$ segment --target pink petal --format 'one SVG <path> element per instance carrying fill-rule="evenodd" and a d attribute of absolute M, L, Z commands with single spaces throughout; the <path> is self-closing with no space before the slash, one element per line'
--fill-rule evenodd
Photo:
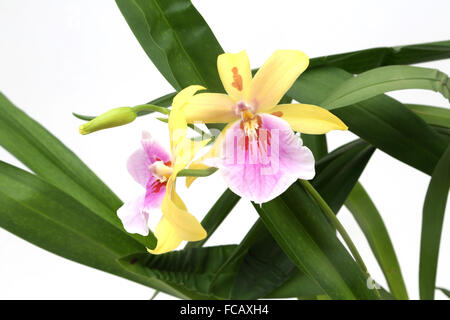
<path fill-rule="evenodd" d="M 145 187 L 148 181 L 152 175 L 150 172 L 149 167 L 151 163 L 147 156 L 146 152 L 142 149 L 139 149 L 132 154 L 129 158 L 127 164 L 127 168 L 132 177 L 140 184 Z"/>
<path fill-rule="evenodd" d="M 140 184 L 144 187 L 146 187 L 149 181 L 153 177 L 149 170 L 149 166 L 156 161 L 161 161 L 165 162 L 170 161 L 170 156 L 161 145 L 159 145 L 156 141 L 152 139 L 149 133 L 144 131 L 142 135 L 142 141 L 141 139 L 142 148 L 134 152 L 129 158 L 127 164 L 127 168 L 132 177 Z"/>
<path fill-rule="evenodd" d="M 117 214 L 120 219 L 121 220 L 125 230 L 130 233 L 136 233 L 145 236 L 149 235 L 148 220 L 148 213 L 144 211 L 144 204 L 145 196 L 143 195 L 132 201 L 128 202 L 118 209 Z"/>
<path fill-rule="evenodd" d="M 152 163 L 156 161 L 162 161 L 165 163 L 171 160 L 169 155 L 166 151 L 159 143 L 154 140 L 148 132 L 144 131 L 142 135 L 142 138 L 141 143 L 144 150 L 151 164 Z"/>
<path fill-rule="evenodd" d="M 165 193 L 166 189 L 166 183 L 162 183 L 156 178 L 152 176 L 148 181 L 146 187 L 146 191 L 144 205 L 145 210 L 162 207 L 161 206 Z"/>
<path fill-rule="evenodd" d="M 241 127 L 241 121 L 238 121 L 230 127 L 225 136 L 221 162 L 221 172 L 230 189 L 237 194 L 257 203 L 261 203 L 269 201 L 281 194 L 293 183 L 298 179 L 311 179 L 315 176 L 314 163 L 314 158 L 311 151 L 306 147 L 302 146 L 302 140 L 292 130 L 287 122 L 281 118 L 266 114 L 260 114 L 261 122 L 257 139 L 247 139 Z"/>

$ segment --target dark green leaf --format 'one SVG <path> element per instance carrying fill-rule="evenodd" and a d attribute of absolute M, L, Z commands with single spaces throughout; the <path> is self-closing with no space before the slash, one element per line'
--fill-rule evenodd
<path fill-rule="evenodd" d="M 424 89 L 438 92 L 448 99 L 450 99 L 450 83 L 446 74 L 438 70 L 411 66 L 386 66 L 367 71 L 355 77 L 350 78 L 335 88 L 321 104 L 326 109 L 331 110 L 354 104 L 387 92 L 405 89 Z"/>
<path fill-rule="evenodd" d="M 334 266 L 294 214 L 281 198 L 277 198 L 260 206 L 254 205 L 264 223 L 280 246 L 292 261 L 306 271 L 308 275 L 312 277 L 329 296 L 334 299 L 354 299 L 358 298 L 352 291 L 339 272 Z M 315 212 L 318 216 L 322 213 Z"/>
<path fill-rule="evenodd" d="M 423 209 L 421 240 L 419 272 L 419 286 L 421 299 L 434 299 L 434 295 L 440 243 L 441 236 L 446 204 L 450 186 L 450 145 L 436 166 L 429 185 L 426 196 Z"/>
<path fill-rule="evenodd" d="M 163 282 L 150 279 L 140 278 L 125 270 L 117 263 L 117 259 L 132 252 L 145 251 L 141 244 L 102 219 L 76 200 L 37 176 L 0 161 L 0 227 L 46 250 L 66 258 L 160 290 L 181 298 L 188 298 L 189 296 Z"/>
<path fill-rule="evenodd" d="M 118 6 L 134 34 L 144 50 L 158 69 L 172 86 L 178 91 L 192 84 L 203 85 L 213 91 L 222 91 L 223 87 L 220 82 L 216 65 L 217 58 L 223 51 L 207 24 L 189 0 L 174 0 L 170 1 L 154 0 L 115 0 Z"/>
<path fill-rule="evenodd" d="M 381 216 L 367 193 L 360 183 L 357 183 L 347 198 L 345 204 L 357 222 L 364 234 L 383 272 L 392 293 L 397 299 L 408 300 L 406 288 L 395 252 L 390 238 Z"/>
<path fill-rule="evenodd" d="M 450 298 L 450 290 L 448 290 L 444 288 L 437 287 L 437 289 L 438 289 L 442 292 L 449 298 Z"/>
<path fill-rule="evenodd" d="M 323 157 L 328 153 L 328 149 L 327 144 L 326 135 L 317 135 L 301 134 L 301 137 L 303 141 L 303 144 L 309 148 L 313 153 L 316 162 L 317 161 L 319 160 Z"/>
<path fill-rule="evenodd" d="M 424 120 L 428 124 L 445 128 L 450 128 L 450 109 L 430 106 L 421 105 L 413 104 L 405 104 L 405 106 L 416 114 Z"/>
<path fill-rule="evenodd" d="M 257 239 L 251 246 L 247 246 L 247 251 L 240 264 L 240 268 L 235 279 L 233 288 L 231 294 L 231 299 L 244 299 L 248 300 L 261 298 L 272 292 L 287 280 L 293 276 L 296 271 L 295 265 L 288 259 L 282 250 L 277 246 L 271 245 L 275 242 L 271 235 L 267 231 L 262 223 L 259 223 L 264 230 Z M 244 242 L 245 246 L 248 242 Z"/>
<path fill-rule="evenodd" d="M 373 153 L 375 149 L 365 141 L 361 140 L 356 140 L 345 145 L 335 150 L 316 163 L 316 167 L 317 173 L 312 182 L 313 187 L 318 190 L 320 194 L 334 212 L 337 213 L 355 185 Z"/>
<path fill-rule="evenodd" d="M 332 112 L 346 123 L 351 131 L 381 150 L 402 161 L 430 175 L 445 149 L 445 141 L 420 118 L 397 101 L 385 95 L 381 95 L 350 106 L 332 110 Z M 306 103 L 315 104 L 320 106 L 322 101 L 339 85 L 353 76 L 343 70 L 335 68 L 318 68 L 304 73 L 295 83 L 289 92 L 294 99 Z"/>
<path fill-rule="evenodd" d="M 5 96 L 0 93 L 0 145 L 14 156 L 31 170 L 58 188 L 70 195 L 104 219 L 121 230 L 124 230 L 120 221 L 116 215 L 116 211 L 122 204 L 115 194 L 71 151 L 47 130 L 11 103 Z M 133 235 L 133 237 L 149 248 L 154 248 L 156 244 L 156 239 L 152 234 L 147 237 Z"/>
<path fill-rule="evenodd" d="M 359 73 L 382 66 L 393 65 L 402 65 L 413 64 L 437 60 L 450 58 L 450 41 L 443 41 L 439 42 L 435 42 L 393 47 L 385 47 L 375 48 L 321 57 L 311 59 L 310 64 L 310 68 L 323 67 L 338 67 L 352 73 Z"/>
<path fill-rule="evenodd" d="M 197 299 L 206 299 L 210 298 L 209 293 L 210 284 L 218 269 L 222 266 L 232 253 L 236 247 L 235 245 L 222 246 L 199 248 L 191 248 L 180 251 L 175 251 L 162 255 L 151 255 L 144 253 L 133 254 L 122 258 L 120 262 L 124 269 L 136 275 L 145 279 L 152 279 L 156 281 L 163 281 L 178 289 L 189 292 Z M 222 273 L 220 278 L 229 278 L 235 274 Z"/>
<path fill-rule="evenodd" d="M 240 197 L 231 191 L 232 190 L 227 189 L 216 202 L 204 218 L 201 223 L 207 232 L 207 237 L 201 241 L 193 242 L 188 243 L 185 248 L 202 247 L 228 215 L 240 199 Z"/>
<path fill-rule="evenodd" d="M 236 250 L 235 254 L 241 260 L 229 261 L 228 264 L 241 264 L 239 272 L 241 276 L 239 281 L 234 281 L 237 288 L 233 291 L 242 293 L 234 296 L 239 299 L 248 298 L 259 298 L 264 296 L 281 298 L 299 296 L 311 296 L 324 293 L 314 280 L 298 269 L 296 265 L 284 254 L 279 246 L 267 232 L 265 228 L 258 226 L 259 221 L 248 234 L 246 238 Z M 348 144 L 330 154 L 320 161 L 317 170 L 318 181 L 329 179 L 334 188 L 325 193 L 330 201 L 336 204 L 334 208 L 337 212 L 364 168 L 374 149 L 366 143 L 360 140 Z M 296 274 L 287 281 L 278 283 L 279 288 L 275 286 L 278 274 L 289 274 L 289 265 L 292 270 L 296 270 Z M 244 293 L 243 287 L 257 287 L 253 293 Z M 256 268 L 261 261 L 265 261 L 264 269 Z M 243 257 L 249 261 L 245 265 L 241 263 Z M 338 161 L 340 166 L 334 166 L 332 161 Z M 253 247 L 257 247 L 251 253 L 247 252 Z M 264 283 L 258 279 L 266 278 Z M 256 237 L 258 240 L 247 241 Z M 265 250 L 258 250 L 264 246 Z M 294 203 L 292 208 L 297 208 Z M 251 236 L 257 233 L 257 237 Z M 350 174 L 347 178 L 345 174 Z M 252 274 L 253 276 L 246 276 Z"/>

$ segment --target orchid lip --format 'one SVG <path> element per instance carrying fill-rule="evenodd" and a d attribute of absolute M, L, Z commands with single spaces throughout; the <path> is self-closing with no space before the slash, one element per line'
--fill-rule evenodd
<path fill-rule="evenodd" d="M 168 177 L 170 177 L 171 176 L 173 172 L 173 168 L 169 166 L 166 165 L 169 163 L 165 163 L 162 161 L 156 161 L 150 165 L 149 169 L 153 176 L 163 182 L 167 181 Z"/>

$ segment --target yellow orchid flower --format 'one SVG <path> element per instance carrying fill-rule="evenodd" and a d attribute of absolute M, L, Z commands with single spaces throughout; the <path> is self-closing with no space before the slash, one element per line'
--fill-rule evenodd
<path fill-rule="evenodd" d="M 248 57 L 245 50 L 236 54 L 226 53 L 218 56 L 218 72 L 227 94 L 213 93 L 198 93 L 186 100 L 183 112 L 188 123 L 202 122 L 207 123 L 229 123 L 206 157 L 222 157 L 217 165 L 230 189 L 237 194 L 250 200 L 261 203 L 271 200 L 283 192 L 297 179 L 312 179 L 314 175 L 314 159 L 310 150 L 302 145 L 302 141 L 292 130 L 309 134 L 323 134 L 333 130 L 347 130 L 347 126 L 341 120 L 325 109 L 313 105 L 301 104 L 278 104 L 281 99 L 297 78 L 308 67 L 309 59 L 305 54 L 296 50 L 278 50 L 266 61 L 253 78 Z M 197 92 L 202 87 L 192 86 L 187 89 Z M 203 164 L 195 162 L 192 168 L 202 168 Z M 195 178 L 189 178 L 186 183 L 190 185 Z"/>
<path fill-rule="evenodd" d="M 191 162 L 196 152 L 207 144 L 209 140 L 197 141 L 192 141 L 186 137 L 187 131 L 187 124 L 182 111 L 186 103 L 199 88 L 191 87 L 180 92 L 174 99 L 169 119 L 170 155 L 157 142 L 152 139 L 148 133 L 143 133 L 142 148 L 131 155 L 128 161 L 128 170 L 135 180 L 146 188 L 145 194 L 133 201 L 124 204 L 117 213 L 127 231 L 131 233 L 138 233 L 145 236 L 149 234 L 148 221 L 148 211 L 152 208 L 161 207 L 162 217 L 155 230 L 155 235 L 158 241 L 156 248 L 148 251 L 153 254 L 162 254 L 176 249 L 182 241 L 198 241 L 206 238 L 206 232 L 198 221 L 188 210 L 176 191 L 175 187 L 177 174 Z"/>

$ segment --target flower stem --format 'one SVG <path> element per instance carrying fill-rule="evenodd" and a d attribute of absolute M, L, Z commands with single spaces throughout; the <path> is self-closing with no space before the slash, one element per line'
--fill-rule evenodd
<path fill-rule="evenodd" d="M 335 214 L 325 201 L 320 195 L 317 191 L 308 181 L 304 180 L 300 180 L 300 183 L 304 186 L 307 191 L 315 200 L 331 223 L 340 234 L 347 245 L 350 251 L 358 264 L 362 270 L 366 275 L 369 275 L 366 266 L 363 261 L 358 251 L 355 246 L 350 237 L 340 222 L 337 218 Z"/>
<path fill-rule="evenodd" d="M 144 112 L 149 111 L 154 112 L 158 112 L 162 114 L 166 114 L 166 115 L 170 114 L 170 110 L 167 108 L 162 107 L 154 105 L 148 104 L 144 104 L 142 105 L 138 105 L 132 108 L 136 113 Z"/>
<path fill-rule="evenodd" d="M 180 171 L 177 175 L 179 177 L 206 177 L 215 173 L 218 169 L 214 167 L 209 167 L 211 168 L 203 169 L 184 169 Z"/>

